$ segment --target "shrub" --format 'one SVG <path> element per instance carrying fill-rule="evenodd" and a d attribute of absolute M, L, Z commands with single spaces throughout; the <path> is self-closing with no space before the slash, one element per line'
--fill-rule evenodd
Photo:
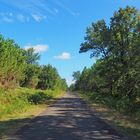
<path fill-rule="evenodd" d="M 44 93 L 45 92 L 38 92 L 34 94 L 29 96 L 28 99 L 29 102 L 33 104 L 47 103 L 45 102 L 53 97 L 52 96 Z"/>
<path fill-rule="evenodd" d="M 121 112 L 130 112 L 134 111 L 134 107 L 133 104 L 127 96 L 126 97 L 122 97 L 121 99 L 116 102 L 116 109 Z"/>

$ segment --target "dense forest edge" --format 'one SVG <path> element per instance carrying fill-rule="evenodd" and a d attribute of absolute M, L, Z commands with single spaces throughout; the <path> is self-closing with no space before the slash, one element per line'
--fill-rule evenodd
<path fill-rule="evenodd" d="M 5 39 L 1 34 L 0 36 L 0 136 L 5 136 L 7 132 L 9 133 L 13 128 L 14 127 L 11 127 L 16 125 L 18 128 L 18 124 L 16 120 L 19 119 L 29 117 L 29 118 L 34 116 L 37 114 L 51 102 L 55 101 L 55 98 L 62 96 L 62 95 L 67 89 L 67 85 L 66 80 L 61 78 L 56 68 L 49 64 L 47 65 L 39 65 L 40 54 L 35 52 L 36 51 L 32 48 L 31 48 L 27 50 L 23 49 L 11 39 Z"/>
<path fill-rule="evenodd" d="M 76 84 L 72 84 L 70 88 L 73 91 L 78 91 L 85 97 L 93 103 L 96 103 L 107 107 L 113 111 L 118 112 L 127 116 L 129 116 L 129 119 L 126 117 L 123 122 L 118 125 L 124 129 L 125 128 L 131 133 L 139 139 L 140 139 L 140 15 L 139 10 L 134 7 L 127 6 L 126 8 L 121 8 L 117 11 L 113 13 L 115 14 L 110 18 L 110 22 L 106 24 L 105 20 L 100 20 L 88 27 L 86 31 L 86 35 L 84 41 L 81 45 L 79 53 L 84 53 L 90 50 L 91 54 L 90 58 L 96 58 L 96 63 L 89 68 L 85 67 L 81 72 L 79 71 L 73 72 L 73 78 Z M 117 113 L 114 115 L 118 115 Z"/>

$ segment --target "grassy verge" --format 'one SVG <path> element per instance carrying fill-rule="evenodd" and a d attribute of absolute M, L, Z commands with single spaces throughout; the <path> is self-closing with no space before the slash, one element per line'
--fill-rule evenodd
<path fill-rule="evenodd" d="M 15 132 L 18 128 L 24 125 L 29 122 L 32 118 L 36 116 L 43 111 L 46 107 L 46 106 L 55 101 L 56 101 L 56 98 L 58 98 L 64 94 L 64 92 L 59 90 L 48 90 L 46 91 L 29 89 L 25 88 L 19 88 L 17 89 L 8 90 L 0 89 L 0 140 L 2 136 L 2 140 L 3 139 L 9 135 L 10 135 Z"/>
<path fill-rule="evenodd" d="M 98 98 L 98 95 L 91 96 L 95 93 L 80 93 L 80 96 L 86 100 L 90 105 L 97 113 L 97 115 L 108 122 L 116 126 L 123 132 L 127 132 L 126 133 L 131 135 L 135 138 L 139 140 L 140 140 L 140 110 L 134 113 L 121 113 L 112 107 L 114 105 L 110 105 L 115 103 L 111 102 L 111 98 L 110 100 L 110 104 L 107 103 L 109 102 L 102 102 L 100 98 Z"/>

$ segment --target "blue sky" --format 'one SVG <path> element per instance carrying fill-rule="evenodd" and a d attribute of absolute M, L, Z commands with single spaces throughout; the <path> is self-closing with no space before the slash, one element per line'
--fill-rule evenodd
<path fill-rule="evenodd" d="M 70 84 L 72 80 L 72 75 L 73 71 L 82 70 L 84 66 L 90 67 L 95 61 L 95 59 L 90 59 L 89 55 L 90 53 L 79 54 L 80 45 L 84 40 L 85 32 L 87 27 L 91 25 L 91 23 L 103 19 L 108 23 L 110 18 L 116 10 L 120 7 L 124 7 L 127 5 L 131 6 L 135 6 L 136 8 L 140 8 L 140 0 L 0 0 L 0 33 L 6 38 L 11 38 L 23 48 L 26 49 L 32 47 L 38 52 L 40 53 L 41 57 L 39 63 L 44 65 L 45 64 L 51 64 L 56 67 L 61 77 L 66 78 L 68 83 Z"/>

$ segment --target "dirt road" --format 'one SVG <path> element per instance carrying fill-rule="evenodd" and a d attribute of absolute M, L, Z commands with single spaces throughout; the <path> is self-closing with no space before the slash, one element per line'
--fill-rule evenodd
<path fill-rule="evenodd" d="M 32 121 L 27 125 L 18 130 L 15 135 L 8 139 L 15 140 L 123 140 L 127 139 L 122 135 L 107 124 L 102 120 L 94 115 L 94 111 L 90 110 L 86 103 L 74 94 L 67 93 L 63 98 L 59 99 L 56 103 L 52 105 L 48 108 Z"/>

